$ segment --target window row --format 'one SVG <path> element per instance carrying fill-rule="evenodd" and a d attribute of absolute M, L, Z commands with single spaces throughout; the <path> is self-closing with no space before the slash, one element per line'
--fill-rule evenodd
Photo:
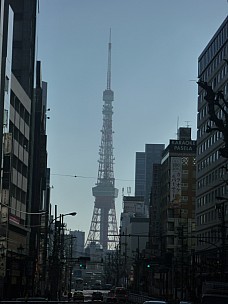
<path fill-rule="evenodd" d="M 197 184 L 197 189 L 201 189 L 208 186 L 212 183 L 213 183 L 219 179 L 221 180 L 223 178 L 224 172 L 219 168 L 218 168 L 214 170 L 199 180 Z"/>
<path fill-rule="evenodd" d="M 13 137 L 24 149 L 28 151 L 29 145 L 29 143 L 27 139 L 20 131 L 15 125 L 10 122 L 9 128 L 9 132 L 12 133 Z"/>
<path fill-rule="evenodd" d="M 205 118 L 208 114 L 208 106 L 206 103 L 205 105 L 198 113 L 198 117 L 199 121 Z M 228 95 L 228 83 L 227 83 L 221 88 L 221 92 L 222 90 L 225 97 L 226 98 L 227 93 Z M 205 90 L 202 94 L 199 95 L 198 100 L 199 103 L 204 101 L 204 97 L 206 93 Z M 214 78 L 213 82 L 212 87 L 216 84 L 215 83 L 217 84 L 217 78 Z M 217 115 L 220 115 L 220 118 L 223 118 L 222 110 L 219 111 L 221 112 Z M 224 106 L 224 110 L 227 111 L 226 106 Z M 208 121 L 207 123 L 209 124 L 210 122 Z M 212 122 L 211 122 L 212 124 L 214 123 Z"/>
<path fill-rule="evenodd" d="M 217 214 L 216 210 L 211 210 L 199 216 L 197 216 L 197 225 L 201 225 L 211 223 L 209 222 L 213 221 L 217 219 Z"/>
<path fill-rule="evenodd" d="M 227 74 L 228 68 L 227 69 L 227 64 L 222 68 L 220 69 L 213 79 L 212 84 L 212 89 L 216 89 L 216 86 L 220 84 L 220 83 Z M 225 85 L 223 91 L 224 97 L 227 93 L 227 85 Z"/>
<path fill-rule="evenodd" d="M 11 184 L 11 191 L 10 189 L 11 196 L 15 198 L 16 200 L 22 202 L 20 203 L 26 204 L 26 192 L 25 192 L 21 189 L 16 186 L 17 185 Z"/>
<path fill-rule="evenodd" d="M 201 74 L 208 64 L 216 54 L 225 42 L 227 41 L 228 37 L 228 27 L 227 22 L 224 27 L 220 30 L 219 34 L 216 36 L 214 40 L 208 48 L 204 54 L 201 58 L 199 62 L 199 74 Z M 226 56 L 227 52 L 227 46 L 225 46 L 222 51 L 221 54 L 221 56 L 222 60 Z M 219 64 L 219 58 L 216 63 Z M 216 65 L 213 67 L 216 68 Z"/>
<path fill-rule="evenodd" d="M 11 98 L 10 102 L 13 107 L 15 110 L 19 115 L 26 123 L 28 126 L 30 122 L 30 115 L 29 113 L 24 106 L 16 96 L 17 95 L 11 94 Z"/>
<path fill-rule="evenodd" d="M 13 168 L 25 177 L 27 178 L 28 169 L 26 165 L 22 162 L 14 155 L 12 159 L 12 162 Z"/>
<path fill-rule="evenodd" d="M 220 157 L 220 155 L 219 151 L 216 151 L 214 152 L 207 157 L 201 161 L 198 162 L 198 172 L 199 172 L 204 169 L 208 167 L 213 163 L 217 161 Z"/>
<path fill-rule="evenodd" d="M 227 194 L 226 187 L 225 185 L 216 189 L 206 193 L 206 194 L 197 199 L 197 208 L 203 207 L 204 206 L 208 204 L 215 203 L 217 199 L 215 199 L 219 196 L 225 196 L 226 192 Z"/>
<path fill-rule="evenodd" d="M 216 131 L 212 133 L 209 138 L 208 138 L 203 142 L 197 146 L 197 155 L 201 155 L 203 152 L 207 150 L 220 139 L 224 138 L 223 137 L 222 133 L 217 131 Z"/>
<path fill-rule="evenodd" d="M 215 244 L 221 241 L 221 235 L 219 231 L 217 230 L 210 230 L 212 231 L 207 231 L 203 233 L 201 233 L 197 235 L 197 245 L 199 246 L 206 245 L 207 242 L 217 245 Z"/>
<path fill-rule="evenodd" d="M 225 46 L 217 55 L 213 60 L 211 63 L 210 60 L 207 64 L 207 68 L 206 69 L 203 73 L 203 78 L 205 79 L 209 79 L 211 76 L 221 63 L 224 64 L 224 57 L 226 60 L 227 56 L 227 46 Z M 221 69 L 222 72 L 223 73 L 218 76 L 221 80 L 225 76 L 227 69 L 227 65 L 223 65 L 225 66 Z"/>

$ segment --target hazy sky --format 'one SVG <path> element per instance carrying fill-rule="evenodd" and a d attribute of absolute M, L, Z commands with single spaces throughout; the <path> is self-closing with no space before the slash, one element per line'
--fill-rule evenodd
<path fill-rule="evenodd" d="M 137 151 L 144 151 L 146 143 L 163 143 L 167 145 L 170 139 L 176 138 L 177 127 L 189 125 L 192 129 L 193 139 L 196 139 L 197 89 L 197 63 L 198 57 L 227 15 L 228 11 L 228 0 L 59 0 L 40 0 L 40 11 L 38 19 L 38 60 L 42 61 L 43 78 L 48 84 L 48 106 L 51 110 L 47 115 L 51 117 L 47 122 L 48 146 L 48 165 L 51 169 L 51 184 L 53 188 L 51 194 L 51 203 L 58 206 L 58 214 L 74 211 L 78 213 L 76 217 L 65 217 L 68 229 L 85 231 L 87 236 L 90 226 L 94 205 L 92 189 L 95 185 L 98 171 L 99 147 L 101 140 L 103 93 L 106 87 L 107 57 L 109 29 L 112 28 L 112 83 L 111 87 L 114 92 L 113 139 L 115 163 L 114 170 L 119 196 L 116 202 L 116 207 L 118 226 L 122 203 L 122 187 L 127 194 L 127 187 L 131 187 L 131 195 L 134 195 L 135 155 Z"/>

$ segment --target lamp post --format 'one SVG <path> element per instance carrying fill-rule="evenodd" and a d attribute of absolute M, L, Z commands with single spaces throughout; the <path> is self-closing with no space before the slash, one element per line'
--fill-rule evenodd
<path fill-rule="evenodd" d="M 52 300 L 57 300 L 58 297 L 59 285 L 61 278 L 62 267 L 61 266 L 61 254 L 63 249 L 62 245 L 61 238 L 63 235 L 62 230 L 63 232 L 63 217 L 68 216 L 74 216 L 78 213 L 74 212 L 73 212 L 57 215 L 57 206 L 55 206 L 55 218 L 50 222 L 49 227 L 54 223 L 54 239 L 50 267 L 50 278 L 51 296 Z M 60 222 L 58 226 L 57 224 L 57 220 L 60 219 Z"/>
<path fill-rule="evenodd" d="M 20 277 L 20 296 L 24 296 L 23 295 L 25 291 L 26 290 L 24 290 L 26 286 L 23 286 L 24 276 L 25 275 L 24 272 L 24 263 L 23 258 L 24 260 L 23 253 L 24 249 L 25 249 L 21 243 L 20 245 L 17 249 L 20 259 L 19 261 Z"/>
<path fill-rule="evenodd" d="M 66 259 L 65 275 L 64 290 L 66 290 L 69 292 L 71 292 L 72 280 L 72 276 L 73 264 L 75 260 L 73 257 L 73 246 L 74 244 L 73 239 L 77 239 L 77 236 L 75 236 L 71 234 L 67 234 L 65 238 L 65 235 L 63 241 L 64 248 L 68 248 L 65 255 L 66 256 L 65 261 Z M 64 242 L 67 241 L 66 243 Z"/>
<path fill-rule="evenodd" d="M 136 261 L 137 269 L 136 267 L 137 271 L 137 283 L 136 285 L 137 291 L 139 294 L 140 288 L 140 263 L 139 265 L 140 261 L 140 237 L 148 238 L 148 234 L 129 234 L 126 236 L 131 237 L 137 237 L 137 263 Z"/>

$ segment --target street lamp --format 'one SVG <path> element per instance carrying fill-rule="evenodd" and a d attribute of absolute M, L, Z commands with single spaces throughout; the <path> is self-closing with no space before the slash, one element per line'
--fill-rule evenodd
<path fill-rule="evenodd" d="M 64 240 L 64 247 L 65 245 L 65 241 L 66 241 L 70 240 L 69 244 L 68 242 L 69 248 L 68 252 L 66 252 L 66 260 L 65 277 L 65 288 L 67 285 L 67 289 L 70 293 L 71 292 L 72 280 L 72 275 L 73 267 L 75 259 L 73 257 L 73 239 L 77 239 L 77 236 L 71 235 L 73 234 L 68 234 L 66 238 L 64 236 L 63 242 Z M 68 280 L 68 276 L 69 274 L 69 278 Z M 68 268 L 69 266 L 69 270 Z"/>
<path fill-rule="evenodd" d="M 55 212 L 55 218 L 50 222 L 49 227 L 54 223 L 55 224 L 54 229 L 54 240 L 52 254 L 52 260 L 50 270 L 50 277 L 51 293 L 52 299 L 56 300 L 59 289 L 59 283 L 61 279 L 62 271 L 61 262 L 61 258 L 63 246 L 62 247 L 63 243 L 61 242 L 60 235 L 63 239 L 63 232 L 61 235 L 61 231 L 63 231 L 63 217 L 68 216 L 76 216 L 77 212 L 73 212 L 57 215 L 57 206 L 54 207 L 56 207 Z M 58 232 L 57 229 L 57 219 L 60 219 L 60 224 L 58 227 Z"/>
<path fill-rule="evenodd" d="M 77 214 L 77 212 L 69 212 L 71 213 L 60 214 L 59 216 L 55 216 L 55 218 L 53 218 L 49 224 L 49 229 L 52 223 L 53 224 L 55 221 L 56 223 L 56 220 L 60 218 L 60 219 L 64 217 L 65 216 L 76 216 Z"/>

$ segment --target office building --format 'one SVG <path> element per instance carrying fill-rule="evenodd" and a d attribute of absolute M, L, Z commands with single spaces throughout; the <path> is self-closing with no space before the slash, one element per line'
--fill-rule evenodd
<path fill-rule="evenodd" d="M 77 230 L 73 231 L 70 231 L 70 236 L 73 237 L 72 242 L 73 245 L 72 250 L 72 256 L 73 258 L 77 258 L 84 255 L 85 249 L 84 251 L 85 237 L 85 232 Z"/>
<path fill-rule="evenodd" d="M 161 213 L 161 236 L 165 236 L 162 240 L 163 250 L 171 252 L 174 257 L 177 257 L 181 248 L 179 242 L 178 236 L 181 233 L 190 236 L 194 233 L 195 227 L 195 215 L 196 169 L 196 140 L 191 139 L 191 128 L 179 128 L 178 139 L 171 139 L 163 153 L 163 157 L 161 163 Z M 186 245 L 188 250 L 192 250 L 194 240 L 186 238 Z"/>
<path fill-rule="evenodd" d="M 152 182 L 153 170 L 153 164 L 160 164 L 162 155 L 162 151 L 164 150 L 165 145 L 163 144 L 146 144 L 145 147 L 145 152 L 136 152 L 135 181 L 135 195 L 138 196 L 144 196 L 145 202 L 145 204 L 149 206 L 150 197 L 151 193 Z"/>
<path fill-rule="evenodd" d="M 1 2 L 0 10 L 1 16 L 0 28 L 1 36 L 1 82 L 0 141 L 0 158 L 2 167 L 1 178 L 1 235 L 0 244 L 1 252 L 0 297 L 14 298 L 34 293 L 41 287 L 40 280 L 46 268 L 41 271 L 41 264 L 46 258 L 41 254 L 41 246 L 46 246 L 39 236 L 47 234 L 47 217 L 44 219 L 39 212 L 49 210 L 48 205 L 46 170 L 46 160 L 47 156 L 46 149 L 46 110 L 47 84 L 41 81 L 41 63 L 36 61 L 36 41 L 37 1 L 23 0 L 9 0 Z M 41 229 L 41 222 L 46 224 L 45 231 Z"/>
<path fill-rule="evenodd" d="M 227 158 L 224 158 L 218 150 L 224 146 L 224 139 L 221 132 L 212 129 L 216 127 L 210 119 L 207 102 L 204 98 L 206 94 L 205 90 L 199 86 L 198 97 L 197 136 L 197 183 L 196 224 L 197 246 L 196 248 L 198 265 L 201 265 L 198 270 L 206 275 L 213 272 L 220 274 L 227 271 L 227 257 L 224 262 L 225 250 L 225 243 L 224 236 L 227 235 L 227 201 L 228 197 L 227 186 L 227 164 Z M 200 80 L 206 82 L 212 89 L 216 93 L 223 92 L 224 102 L 228 102 L 228 66 L 227 62 L 228 58 L 228 18 L 227 16 L 198 58 L 198 76 Z M 215 106 L 215 113 L 218 118 L 225 121 L 225 112 L 227 113 L 227 106 L 225 106 L 223 111 L 221 102 L 221 107 Z M 212 264 L 211 260 L 216 256 L 219 249 L 220 255 Z"/>

